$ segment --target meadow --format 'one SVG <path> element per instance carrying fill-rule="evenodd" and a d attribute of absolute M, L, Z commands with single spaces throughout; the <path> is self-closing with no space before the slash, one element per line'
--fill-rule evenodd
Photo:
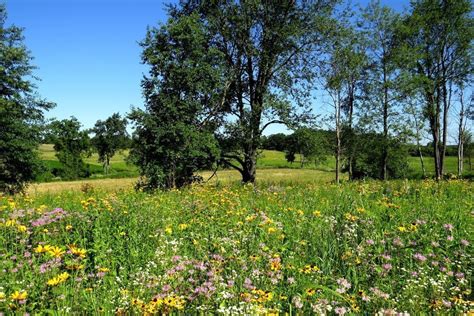
<path fill-rule="evenodd" d="M 315 174 L 318 178 L 329 179 L 335 168 L 335 161 L 334 157 L 328 157 L 319 163 L 307 162 L 302 166 L 300 155 L 296 155 L 296 160 L 292 164 L 286 161 L 284 152 L 272 150 L 262 150 L 259 155 L 257 165 L 257 169 L 289 169 L 296 170 L 300 169 L 309 170 L 316 170 L 313 172 L 309 172 L 309 177 L 314 178 Z M 90 179 L 104 179 L 135 178 L 139 175 L 136 167 L 126 162 L 128 154 L 128 150 L 124 150 L 116 154 L 111 160 L 110 173 L 105 176 L 102 165 L 98 161 L 98 156 L 95 152 L 90 156 L 84 159 L 91 173 Z M 62 168 L 55 155 L 53 145 L 49 144 L 42 144 L 39 148 L 39 154 L 46 166 L 48 170 L 44 175 L 40 177 L 39 182 L 61 181 L 61 178 L 55 178 L 51 173 L 54 168 Z M 408 177 L 422 179 L 422 174 L 421 164 L 419 158 L 410 156 L 408 159 L 409 166 Z M 445 162 L 446 173 L 453 174 L 457 174 L 457 157 L 447 156 Z M 432 157 L 425 157 L 425 167 L 427 172 L 427 176 L 434 176 L 434 163 Z M 224 179 L 238 180 L 237 173 L 232 170 L 221 170 L 220 173 Z M 467 159 L 465 162 L 465 176 L 472 176 L 474 173 L 469 168 Z M 130 182 L 131 180 L 116 181 L 122 188 L 121 184 Z M 206 177 L 209 173 L 203 172 Z"/>
<path fill-rule="evenodd" d="M 296 175 L 296 181 L 275 180 L 276 169 L 271 169 L 266 180 L 260 178 L 257 187 L 235 185 L 230 175 L 228 183 L 218 181 L 185 189 L 149 194 L 133 191 L 128 185 L 119 190 L 103 190 L 92 181 L 75 190 L 66 189 L 0 199 L 0 311 L 19 314 L 28 312 L 98 314 L 235 314 L 359 314 L 458 314 L 472 311 L 472 273 L 473 261 L 472 242 L 474 199 L 473 182 L 454 180 L 437 183 L 430 180 L 392 181 L 388 182 L 368 181 L 347 183 L 337 186 L 324 179 L 314 182 Z"/>

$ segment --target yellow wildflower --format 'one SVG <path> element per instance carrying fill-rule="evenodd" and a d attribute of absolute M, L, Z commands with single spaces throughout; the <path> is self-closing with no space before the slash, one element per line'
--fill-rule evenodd
<path fill-rule="evenodd" d="M 359 207 L 355 209 L 357 210 L 356 211 L 359 213 L 365 213 L 366 211 L 363 207 Z"/>
<path fill-rule="evenodd" d="M 169 307 L 175 308 L 179 310 L 183 309 L 184 307 L 185 301 L 181 298 L 175 295 L 171 295 L 173 296 L 169 296 L 163 299 L 163 304 L 164 304 Z"/>
<path fill-rule="evenodd" d="M 358 219 L 358 217 L 349 213 L 346 213 L 345 216 L 347 220 L 354 222 Z"/>
<path fill-rule="evenodd" d="M 316 292 L 316 290 L 311 288 L 310 288 L 306 290 L 306 294 L 309 296 L 313 296 Z"/>
<path fill-rule="evenodd" d="M 246 218 L 245 220 L 248 222 L 250 222 L 256 219 L 257 216 L 255 214 L 247 217 Z"/>
<path fill-rule="evenodd" d="M 74 245 L 70 245 L 69 248 L 72 254 L 77 256 L 81 258 L 85 258 L 86 254 L 86 249 L 80 248 L 78 248 Z"/>
<path fill-rule="evenodd" d="M 403 226 L 399 226 L 398 229 L 400 232 L 406 232 L 406 228 Z"/>
<path fill-rule="evenodd" d="M 49 254 L 54 257 L 59 258 L 66 252 L 62 249 L 56 246 L 52 246 L 54 247 L 50 247 L 50 249 L 48 251 Z"/>
<path fill-rule="evenodd" d="M 12 300 L 21 301 L 26 299 L 28 295 L 26 291 L 22 290 L 23 291 L 18 291 L 18 290 L 11 294 L 11 298 Z"/>
<path fill-rule="evenodd" d="M 41 245 L 38 245 L 35 249 L 34 247 L 34 252 L 37 253 L 43 253 L 48 252 L 51 248 L 51 246 L 47 245 L 44 246 L 40 244 Z"/>
<path fill-rule="evenodd" d="M 5 224 L 6 227 L 12 227 L 16 225 L 16 220 L 14 219 L 10 219 L 6 221 Z"/>

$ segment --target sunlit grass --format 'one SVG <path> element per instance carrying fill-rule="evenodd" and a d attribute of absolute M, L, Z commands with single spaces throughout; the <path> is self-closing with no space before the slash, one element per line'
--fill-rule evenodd
<path fill-rule="evenodd" d="M 133 178 L 105 179 L 90 179 L 74 181 L 61 181 L 42 183 L 31 184 L 28 189 L 28 194 L 34 194 L 50 192 L 51 193 L 58 193 L 62 191 L 80 191 L 85 184 L 89 184 L 98 189 L 110 192 L 121 190 L 128 190 L 133 188 L 138 179 L 135 177 Z M 300 183 L 327 183 L 334 180 L 334 174 L 330 172 L 326 172 L 317 170 L 279 169 L 262 169 L 257 171 L 257 183 L 289 184 Z M 214 176 L 212 171 L 200 172 L 204 181 L 212 185 L 225 184 L 239 184 L 241 180 L 241 176 L 239 172 L 234 170 L 220 170 Z"/>

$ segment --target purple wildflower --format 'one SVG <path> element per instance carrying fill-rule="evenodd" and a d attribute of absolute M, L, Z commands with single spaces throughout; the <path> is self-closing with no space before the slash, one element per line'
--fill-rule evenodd
<path fill-rule="evenodd" d="M 382 267 L 384 270 L 389 271 L 392 269 L 392 265 L 389 263 L 385 263 L 387 264 L 383 264 Z"/>
<path fill-rule="evenodd" d="M 345 307 L 336 307 L 338 308 L 334 308 L 336 309 L 334 310 L 337 315 L 343 315 L 347 313 L 347 311 Z"/>
<path fill-rule="evenodd" d="M 446 230 L 451 231 L 453 230 L 454 226 L 452 224 L 448 223 L 449 224 L 444 224 L 443 226 Z"/>
<path fill-rule="evenodd" d="M 419 260 L 417 261 L 423 262 L 427 260 L 427 258 L 423 255 L 419 253 L 417 253 L 413 255 L 414 259 Z"/>

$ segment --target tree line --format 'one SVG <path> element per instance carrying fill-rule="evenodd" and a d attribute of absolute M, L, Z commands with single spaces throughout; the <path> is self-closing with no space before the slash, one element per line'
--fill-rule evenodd
<path fill-rule="evenodd" d="M 307 162 L 320 163 L 327 157 L 333 155 L 334 151 L 335 135 L 334 131 L 308 128 L 301 128 L 290 134 L 280 133 L 262 136 L 261 150 L 272 150 L 285 152 L 286 160 L 291 163 L 295 162 L 296 154 L 300 155 L 300 162 L 302 165 Z M 402 177 L 406 176 L 408 160 L 408 156 L 415 157 L 433 157 L 432 144 L 428 143 L 423 145 L 417 144 L 412 138 L 411 142 L 400 144 L 399 160 L 394 162 L 400 166 L 397 173 L 393 174 L 394 177 Z M 365 147 L 369 146 L 374 150 L 378 152 L 382 152 L 382 148 L 374 148 L 376 143 L 369 141 L 376 139 L 377 135 L 363 133 L 358 135 L 359 141 L 357 147 L 357 151 L 361 153 L 370 151 L 370 149 Z M 472 171 L 472 159 L 474 155 L 474 143 L 470 133 L 466 133 L 467 137 L 464 143 L 464 158 L 468 163 L 468 170 Z M 454 157 L 458 157 L 458 144 L 454 145 L 447 145 L 446 152 L 446 156 Z M 360 160 L 363 156 L 358 154 L 359 161 L 358 164 L 372 164 L 375 168 L 378 163 L 376 159 L 371 159 L 367 161 Z M 363 177 L 377 177 L 377 175 L 365 173 L 359 169 L 356 174 Z M 347 164 L 341 170 L 347 171 Z M 426 169 L 422 176 L 426 177 Z"/>
<path fill-rule="evenodd" d="M 340 180 L 341 167 L 345 168 L 350 179 L 366 176 L 384 179 L 395 178 L 404 163 L 400 148 L 408 142 L 415 142 L 423 164 L 423 137 L 429 134 L 437 181 L 443 178 L 449 136 L 456 124 L 458 160 L 458 172 L 462 176 L 464 146 L 472 137 L 469 130 L 473 120 L 472 61 L 474 29 L 471 0 L 413 0 L 406 12 L 399 13 L 373 0 L 366 7 L 354 8 L 344 2 L 333 0 L 287 1 L 205 1 L 184 0 L 168 7 L 168 21 L 157 27 L 148 27 L 145 39 L 141 42 L 143 63 L 149 68 L 141 83 L 145 100 L 144 109 L 133 108 L 126 118 L 134 125 L 129 159 L 138 166 L 141 175 L 139 185 L 145 189 L 181 187 L 199 179 L 195 171 L 220 167 L 233 168 L 241 174 L 243 183 L 255 182 L 257 157 L 266 129 L 273 124 L 281 124 L 294 131 L 305 139 L 312 129 L 326 127 L 331 133 L 330 146 L 320 146 L 320 141 L 310 137 L 293 148 L 287 148 L 287 159 L 303 147 L 309 156 L 323 156 L 326 147 L 336 160 L 336 182 Z M 19 191 L 32 179 L 38 160 L 34 152 L 38 143 L 43 115 L 54 104 L 38 98 L 31 78 L 34 68 L 18 27 L 6 27 L 6 6 L 0 6 L 0 129 L 0 191 Z M 59 159 L 80 169 L 81 163 L 77 158 L 87 140 L 80 134 L 64 136 L 63 142 L 56 138 L 55 148 Z M 106 144 L 99 154 L 106 170 L 116 147 L 112 138 L 96 136 L 96 143 Z M 58 135 L 79 123 L 71 119 L 52 124 Z M 108 128 L 96 125 L 94 132 L 99 135 Z M 313 107 L 326 110 L 321 118 Z M 58 154 L 71 146 L 68 150 L 76 154 Z M 322 96 L 314 102 L 314 95 Z"/>

